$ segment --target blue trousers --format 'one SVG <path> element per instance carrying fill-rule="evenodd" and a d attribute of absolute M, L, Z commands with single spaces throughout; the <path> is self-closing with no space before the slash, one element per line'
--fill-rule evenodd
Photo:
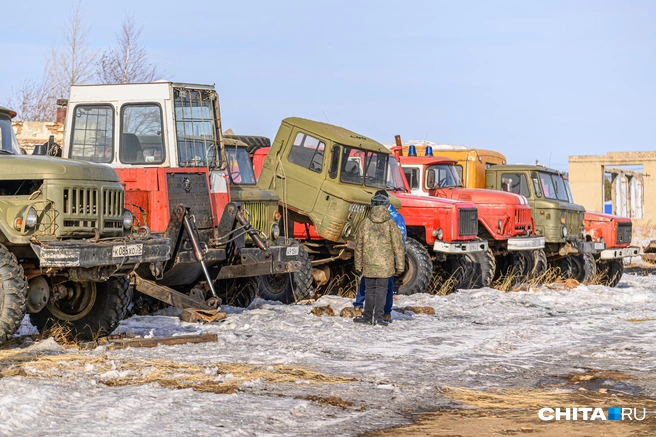
<path fill-rule="evenodd" d="M 393 299 L 394 289 L 393 284 L 394 278 L 393 276 L 388 279 L 387 293 L 386 302 L 384 308 L 384 314 L 391 314 L 393 303 Z M 363 308 L 365 299 L 365 282 L 364 277 L 362 277 L 358 289 L 355 301 L 353 305 L 356 307 Z"/>

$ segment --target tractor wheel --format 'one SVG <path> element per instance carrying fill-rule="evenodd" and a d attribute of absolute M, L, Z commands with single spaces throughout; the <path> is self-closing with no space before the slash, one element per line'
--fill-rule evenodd
<path fill-rule="evenodd" d="M 548 269 L 548 264 L 546 254 L 543 249 L 536 249 L 538 250 L 533 250 L 531 254 L 533 266 L 529 275 L 529 279 L 538 278 Z"/>
<path fill-rule="evenodd" d="M 111 334 L 126 314 L 132 298 L 132 292 L 129 280 L 124 277 L 116 277 L 104 282 L 67 282 L 63 284 L 67 290 L 67 294 L 56 301 L 51 300 L 41 312 L 34 314 L 30 314 L 30 322 L 42 333 L 48 328 L 58 324 L 68 325 L 71 329 L 71 333 L 76 340 L 90 340 L 103 336 Z"/>
<path fill-rule="evenodd" d="M 27 281 L 24 275 L 23 269 L 18 263 L 16 258 L 5 246 L 0 244 L 0 344 L 16 332 L 26 312 L 27 290 Z"/>
<path fill-rule="evenodd" d="M 596 275 L 596 264 L 591 254 L 584 253 L 573 255 L 569 255 L 562 260 L 560 264 L 561 272 L 564 272 L 565 277 L 574 279 L 581 283 L 588 283 L 593 280 Z"/>
<path fill-rule="evenodd" d="M 480 252 L 470 255 L 475 263 L 475 267 L 474 287 L 475 288 L 489 287 L 494 279 L 497 265 L 496 258 L 489 247 L 485 252 Z"/>
<path fill-rule="evenodd" d="M 614 259 L 607 261 L 601 261 L 597 263 L 597 269 L 600 274 L 600 284 L 612 287 L 616 287 L 620 280 L 624 272 L 624 264 L 622 259 Z"/>
<path fill-rule="evenodd" d="M 300 271 L 293 273 L 285 273 L 273 275 L 264 275 L 257 278 L 258 284 L 258 295 L 263 299 L 282 302 L 286 304 L 295 302 L 309 298 L 312 293 L 312 268 L 311 261 L 303 246 L 298 246 L 299 250 L 299 260 L 302 265 Z M 294 245 L 299 245 L 295 241 Z"/>
<path fill-rule="evenodd" d="M 215 282 L 214 285 L 218 295 L 221 300 L 222 304 L 227 305 L 244 308 L 248 307 L 256 297 L 258 292 L 259 282 L 258 277 L 245 277 L 241 278 L 238 278 Z"/>
<path fill-rule="evenodd" d="M 400 276 L 395 278 L 394 283 L 395 290 L 398 294 L 407 295 L 427 292 L 432 278 L 433 264 L 427 249 L 417 241 L 408 237 L 405 247 L 405 272 Z"/>

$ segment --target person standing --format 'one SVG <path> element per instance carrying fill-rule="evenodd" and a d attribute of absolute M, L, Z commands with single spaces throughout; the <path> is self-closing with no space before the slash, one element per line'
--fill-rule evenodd
<path fill-rule="evenodd" d="M 380 194 L 388 197 L 387 207 L 392 218 L 401 232 L 403 245 L 405 247 L 407 236 L 407 230 L 404 218 L 389 201 L 388 193 L 384 190 L 379 190 L 376 195 Z M 392 322 L 391 311 L 392 311 L 394 290 L 394 278 L 393 276 L 388 279 L 386 303 L 384 309 L 383 319 L 390 323 Z M 355 301 L 353 304 L 354 308 L 363 309 L 365 298 L 365 281 L 363 276 L 359 283 Z"/>
<path fill-rule="evenodd" d="M 355 270 L 362 273 L 365 283 L 365 298 L 363 315 L 354 319 L 355 323 L 378 324 L 384 326 L 388 324 L 383 318 L 389 280 L 395 274 L 401 274 L 404 269 L 404 251 L 401 232 L 391 217 L 388 209 L 389 197 L 385 194 L 378 192 L 371 198 L 371 209 L 367 217 L 362 223 L 356 237 L 355 260 Z"/>

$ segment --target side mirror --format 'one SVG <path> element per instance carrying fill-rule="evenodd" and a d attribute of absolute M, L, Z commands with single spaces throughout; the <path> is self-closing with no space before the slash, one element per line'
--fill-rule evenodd
<path fill-rule="evenodd" d="M 435 170 L 430 170 L 427 172 L 426 181 L 427 187 L 430 191 L 436 188 L 436 183 Z"/>
<path fill-rule="evenodd" d="M 47 143 L 43 143 L 45 144 L 41 144 L 35 145 L 33 150 L 32 155 L 40 155 L 42 156 L 47 154 Z"/>

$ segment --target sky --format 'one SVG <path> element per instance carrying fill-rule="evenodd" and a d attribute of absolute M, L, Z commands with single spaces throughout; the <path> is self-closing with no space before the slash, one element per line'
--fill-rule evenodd
<path fill-rule="evenodd" d="M 185 82 L 215 84 L 220 97 L 223 125 L 236 133 L 274 137 L 282 118 L 297 116 L 339 125 L 381 142 L 393 142 L 394 136 L 490 149 L 504 153 L 510 163 L 533 163 L 537 161 L 567 171 L 567 155 L 592 155 L 615 151 L 655 150 L 656 116 L 656 1 L 458 1 L 306 1 L 222 1 L 116 0 L 101 2 L 82 0 L 83 22 L 91 27 L 89 45 L 100 52 L 112 46 L 125 15 L 130 13 L 143 28 L 142 41 L 152 62 L 165 72 L 163 79 Z M 72 8 L 72 1 L 3 2 L 0 44 L 0 105 L 4 105 L 23 80 L 40 80 L 51 47 L 62 42 L 61 32 Z"/>

